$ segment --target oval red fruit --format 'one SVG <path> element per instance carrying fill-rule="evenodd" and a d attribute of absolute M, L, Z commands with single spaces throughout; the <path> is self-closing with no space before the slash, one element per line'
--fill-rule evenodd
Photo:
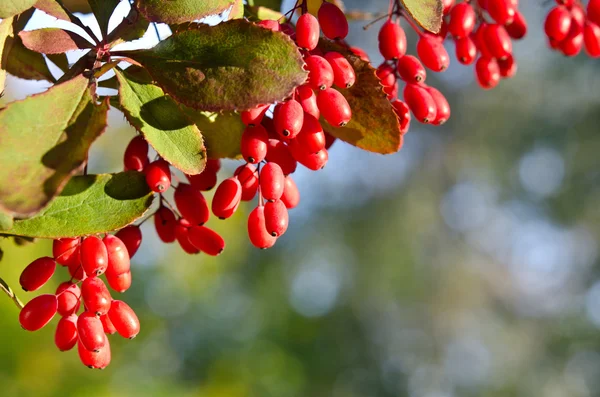
<path fill-rule="evenodd" d="M 98 352 L 106 344 L 106 339 L 102 323 L 98 317 L 92 312 L 86 311 L 79 316 L 77 322 L 77 329 L 80 341 L 87 350 Z"/>
<path fill-rule="evenodd" d="M 302 127 L 304 111 L 301 105 L 298 101 L 291 99 L 278 105 L 273 118 L 275 129 L 278 134 L 287 139 L 293 139 L 300 131 Z M 265 150 L 266 152 L 266 145 Z"/>
<path fill-rule="evenodd" d="M 115 274 L 109 273 L 106 274 L 106 278 L 109 285 L 113 290 L 117 292 L 122 293 L 129 289 L 131 285 L 132 281 L 131 271 L 127 271 L 127 272 L 119 274 Z"/>
<path fill-rule="evenodd" d="M 305 69 L 309 72 L 307 84 L 315 90 L 324 90 L 331 87 L 334 81 L 334 75 L 333 70 L 329 62 L 323 57 L 316 55 L 310 55 L 303 58 L 306 64 Z"/>
<path fill-rule="evenodd" d="M 244 131 L 241 138 L 241 153 L 245 160 L 249 163 L 255 164 L 261 162 L 264 158 L 266 154 L 267 148 L 268 134 L 265 128 L 261 125 L 252 126 L 248 126 Z"/>
<path fill-rule="evenodd" d="M 98 316 L 106 314 L 110 307 L 112 298 L 104 282 L 99 277 L 90 277 L 83 281 L 81 288 L 81 294 L 86 310 L 94 313 Z"/>
<path fill-rule="evenodd" d="M 261 192 L 262 195 L 265 199 L 270 201 L 279 199 L 283 193 L 285 177 L 281 168 L 278 164 L 269 162 L 262 169 L 259 176 L 259 180 Z"/>
<path fill-rule="evenodd" d="M 154 220 L 155 228 L 160 239 L 165 243 L 172 243 L 175 239 L 175 230 L 176 218 L 173 212 L 168 208 L 164 206 L 161 206 L 154 215 Z"/>
<path fill-rule="evenodd" d="M 222 181 L 218 187 L 212 200 L 212 211 L 214 215 L 221 219 L 226 219 L 232 216 L 237 209 L 241 201 L 242 193 L 242 187 L 240 182 L 235 176 Z"/>
<path fill-rule="evenodd" d="M 132 258 L 140 247 L 142 240 L 142 234 L 139 226 L 135 225 L 130 225 L 118 231 L 114 236 L 117 237 L 121 240 L 126 247 L 130 258 Z"/>
<path fill-rule="evenodd" d="M 234 175 L 238 180 L 241 186 L 242 191 L 241 196 L 241 201 L 248 201 L 252 200 L 255 196 L 257 192 L 259 184 L 258 179 L 258 174 L 255 167 L 250 164 L 245 164 L 238 167 L 234 173 Z M 280 141 L 275 141 L 280 143 Z"/>
<path fill-rule="evenodd" d="M 448 68 L 450 60 L 449 56 L 441 41 L 436 38 L 436 37 L 429 34 L 423 34 L 417 44 L 417 53 L 422 63 L 428 68 L 435 72 L 440 72 Z"/>
<path fill-rule="evenodd" d="M 278 238 L 272 236 L 267 232 L 265 224 L 264 206 L 258 206 L 249 214 L 247 227 L 249 239 L 254 246 L 261 249 L 266 249 L 272 247 Z"/>
<path fill-rule="evenodd" d="M 397 59 L 402 57 L 406 54 L 407 44 L 406 35 L 402 27 L 398 24 L 388 19 L 382 26 L 378 34 L 379 48 L 381 55 L 387 60 Z"/>
<path fill-rule="evenodd" d="M 149 162 L 148 157 L 148 144 L 144 137 L 140 135 L 136 135 L 129 143 L 125 151 L 124 156 L 124 168 L 126 171 L 129 170 L 143 171 Z"/>
<path fill-rule="evenodd" d="M 57 239 L 53 241 L 53 257 L 55 258 L 56 262 L 64 266 L 68 266 L 74 263 L 79 263 L 80 259 L 79 256 L 80 242 L 81 242 L 80 238 L 63 238 L 61 239 Z"/>
<path fill-rule="evenodd" d="M 191 254 L 197 254 L 201 251 L 191 243 L 189 239 L 189 235 L 190 223 L 183 219 L 180 219 L 176 227 L 176 236 L 177 240 L 181 247 L 186 253 Z"/>
<path fill-rule="evenodd" d="M 140 324 L 138 318 L 133 310 L 125 302 L 118 300 L 114 300 L 111 305 L 111 309 L 108 314 L 110 320 L 119 334 L 125 338 L 131 339 L 137 336 L 140 331 Z"/>
<path fill-rule="evenodd" d="M 284 142 L 274 139 L 270 139 L 268 143 L 268 149 L 266 159 L 268 162 L 272 162 L 278 164 L 281 168 L 285 176 L 292 173 L 296 170 L 297 165 L 297 161 L 293 157 L 288 146 Z M 312 116 L 308 113 L 305 113 L 305 118 L 304 123 L 306 123 L 306 116 Z"/>
<path fill-rule="evenodd" d="M 107 275 L 117 275 L 125 273 L 130 270 L 130 260 L 129 251 L 125 243 L 119 237 L 108 234 L 104 237 L 103 241 L 106 247 L 108 256 L 108 264 L 106 272 Z"/>
<path fill-rule="evenodd" d="M 426 78 L 426 71 L 423 65 L 419 59 L 411 55 L 406 55 L 398 60 L 397 65 L 397 70 L 401 78 L 408 83 L 415 83 L 424 82 Z"/>
<path fill-rule="evenodd" d="M 285 178 L 283 196 L 282 194 L 281 201 L 283 202 L 287 209 L 292 209 L 296 207 L 299 203 L 300 199 L 300 194 L 296 184 L 290 175 Z"/>
<path fill-rule="evenodd" d="M 500 77 L 500 72 L 499 67 L 497 61 L 493 58 L 488 58 L 482 57 L 477 60 L 476 65 L 476 74 L 477 80 L 480 86 L 485 89 L 490 89 L 495 87 L 499 83 Z"/>
<path fill-rule="evenodd" d="M 104 345 L 98 352 L 94 352 L 86 349 L 80 339 L 78 341 L 78 352 L 81 362 L 86 366 L 93 369 L 103 369 L 107 367 L 110 363 L 111 359 L 111 354 L 110 345 L 107 337 L 104 335 L 105 342 Z"/>
<path fill-rule="evenodd" d="M 440 91 L 433 87 L 429 86 L 426 89 L 434 100 L 436 109 L 436 115 L 434 119 L 431 123 L 434 125 L 439 125 L 443 124 L 450 118 L 451 112 L 450 106 L 446 98 Z"/>
<path fill-rule="evenodd" d="M 105 272 L 108 265 L 108 253 L 104 242 L 99 238 L 95 236 L 89 236 L 82 241 L 81 248 L 81 263 L 87 276 L 101 275 Z"/>
<path fill-rule="evenodd" d="M 60 284 L 56 290 L 57 304 L 57 310 L 60 315 L 64 317 L 75 313 L 79 310 L 80 306 L 81 291 L 78 285 L 68 281 Z"/>
<path fill-rule="evenodd" d="M 407 84 L 403 92 L 404 100 L 407 104 L 418 121 L 422 123 L 430 123 L 435 120 L 437 112 L 434 100 L 429 92 L 424 88 L 416 84 Z"/>
<path fill-rule="evenodd" d="M 60 351 L 67 351 L 72 349 L 76 345 L 78 340 L 77 323 L 78 316 L 74 314 L 66 317 L 61 318 L 58 323 L 56 328 L 55 335 L 55 344 Z"/>
<path fill-rule="evenodd" d="M 191 185 L 183 183 L 180 183 L 175 190 L 174 197 L 175 202 L 181 216 L 193 225 L 202 225 L 207 222 L 210 216 L 210 213 L 208 205 L 202 193 L 191 187 Z"/>
<path fill-rule="evenodd" d="M 344 13 L 335 5 L 324 0 L 318 11 L 318 21 L 323 32 L 326 37 L 333 40 L 338 39 L 344 39 L 348 34 L 349 29 L 348 22 Z"/>
<path fill-rule="evenodd" d="M 320 29 L 318 20 L 313 15 L 306 13 L 299 17 L 296 23 L 296 41 L 299 47 L 310 51 L 316 48 L 319 38 Z"/>
<path fill-rule="evenodd" d="M 26 304 L 20 312 L 19 317 L 19 322 L 24 329 L 30 331 L 35 331 L 40 329 L 50 322 L 56 313 L 58 308 L 58 302 L 56 296 L 52 294 L 43 294 L 34 298 Z"/>
<path fill-rule="evenodd" d="M 317 103 L 324 119 L 333 126 L 338 127 L 344 127 L 351 119 L 352 114 L 350 106 L 343 94 L 336 90 L 330 88 L 319 93 L 317 97 Z"/>
<path fill-rule="evenodd" d="M 265 225 L 267 232 L 274 237 L 279 237 L 285 233 L 288 227 L 289 217 L 287 209 L 284 203 L 280 199 L 272 202 L 267 202 L 264 207 Z"/>
<path fill-rule="evenodd" d="M 145 169 L 144 172 L 146 176 L 146 181 L 151 190 L 158 193 L 161 193 L 165 191 L 170 187 L 171 183 L 171 173 L 169 163 L 163 159 L 159 159 L 149 164 Z"/>
<path fill-rule="evenodd" d="M 203 226 L 194 226 L 189 229 L 188 234 L 189 241 L 197 248 L 201 251 L 209 255 L 214 256 L 221 254 L 225 247 L 225 242 L 221 236 L 213 230 Z"/>
<path fill-rule="evenodd" d="M 34 291 L 40 288 L 51 278 L 55 271 L 56 267 L 56 263 L 54 259 L 50 257 L 42 257 L 35 260 L 26 267 L 22 272 L 19 279 L 21 287 L 26 291 Z"/>

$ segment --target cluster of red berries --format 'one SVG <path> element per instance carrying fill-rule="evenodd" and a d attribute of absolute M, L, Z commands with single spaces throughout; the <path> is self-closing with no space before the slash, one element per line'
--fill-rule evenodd
<path fill-rule="evenodd" d="M 35 291 L 42 287 L 55 273 L 57 263 L 68 268 L 71 278 L 58 286 L 55 294 L 42 294 L 29 301 L 22 309 L 19 316 L 20 326 L 29 331 L 36 331 L 48 324 L 58 312 L 61 317 L 57 324 L 55 334 L 55 344 L 60 351 L 70 351 L 77 343 L 79 356 L 83 364 L 91 368 L 103 369 L 110 363 L 111 357 L 110 345 L 107 335 L 117 333 L 126 338 L 133 338 L 139 333 L 140 327 L 138 319 L 133 310 L 122 300 L 113 300 L 109 291 L 100 275 L 104 274 L 108 285 L 116 292 L 125 292 L 131 285 L 130 257 L 138 249 L 140 240 L 129 229 L 119 236 L 107 234 L 103 239 L 96 237 L 56 239 L 53 243 L 53 257 L 42 257 L 35 260 L 24 269 L 20 277 L 20 284 L 25 291 Z M 79 314 L 82 301 L 84 309 Z"/>
<path fill-rule="evenodd" d="M 566 56 L 575 56 L 579 54 L 584 47 L 588 55 L 593 58 L 600 57 L 600 0 L 589 0 L 586 11 L 579 0 L 556 0 L 557 5 L 552 8 L 546 17 L 544 29 L 551 48 L 560 52 Z"/>

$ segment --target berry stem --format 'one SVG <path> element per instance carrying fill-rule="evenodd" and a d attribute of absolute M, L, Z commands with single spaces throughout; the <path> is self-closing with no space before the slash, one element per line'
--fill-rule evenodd
<path fill-rule="evenodd" d="M 1 277 L 0 280 L 0 288 L 12 299 L 15 304 L 19 309 L 23 309 L 24 305 L 8 285 Z"/>

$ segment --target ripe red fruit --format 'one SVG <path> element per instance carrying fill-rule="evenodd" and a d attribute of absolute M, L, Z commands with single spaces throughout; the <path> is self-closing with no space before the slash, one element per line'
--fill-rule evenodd
<path fill-rule="evenodd" d="M 299 47 L 310 51 L 316 48 L 319 38 L 320 29 L 318 20 L 313 15 L 306 13 L 299 17 L 296 23 L 296 41 Z"/>
<path fill-rule="evenodd" d="M 578 26 L 572 23 L 571 29 L 567 37 L 559 44 L 559 48 L 563 55 L 570 57 L 578 55 L 581 51 L 583 47 L 584 41 L 584 35 L 582 29 Z"/>
<path fill-rule="evenodd" d="M 268 149 L 266 158 L 267 162 L 272 162 L 278 164 L 281 168 L 285 176 L 292 173 L 296 170 L 297 165 L 297 161 L 293 157 L 288 146 L 284 142 L 274 139 L 270 139 L 268 143 Z M 303 124 L 307 123 L 306 118 L 311 115 L 309 113 L 305 113 L 304 117 L 305 119 Z M 303 129 L 308 128 L 303 125 Z M 245 201 L 247 200 L 241 199 Z"/>
<path fill-rule="evenodd" d="M 268 134 L 265 128 L 261 125 L 257 125 L 253 127 L 247 127 L 244 131 L 241 138 L 241 153 L 245 160 L 249 163 L 255 164 L 261 162 L 264 158 L 266 154 L 267 148 Z"/>
<path fill-rule="evenodd" d="M 77 343 L 78 337 L 77 326 L 77 322 L 78 316 L 74 314 L 66 317 L 61 318 L 58 323 L 56 328 L 55 335 L 55 344 L 60 351 L 67 351 L 72 349 Z"/>
<path fill-rule="evenodd" d="M 20 286 L 26 291 L 34 291 L 40 288 L 51 278 L 55 271 L 56 267 L 56 263 L 54 259 L 49 257 L 42 257 L 35 260 L 24 269 L 20 276 Z"/>
<path fill-rule="evenodd" d="M 98 317 L 93 312 L 87 311 L 79 315 L 77 322 L 77 329 L 80 341 L 87 350 L 98 352 L 105 344 L 107 339 L 106 339 L 102 323 Z"/>
<path fill-rule="evenodd" d="M 124 156 L 124 168 L 126 171 L 129 170 L 143 171 L 149 162 L 148 157 L 148 144 L 144 137 L 140 135 L 136 135 L 129 143 L 125 151 Z"/>
<path fill-rule="evenodd" d="M 510 78 L 514 76 L 516 74 L 517 70 L 517 64 L 514 59 L 512 55 L 507 58 L 502 60 L 498 60 L 498 63 L 501 77 L 504 78 Z"/>
<path fill-rule="evenodd" d="M 458 60 L 461 64 L 468 65 L 474 62 L 477 55 L 477 48 L 474 41 L 470 36 L 468 36 L 455 40 L 456 48 L 456 56 Z"/>
<path fill-rule="evenodd" d="M 177 186 L 174 195 L 174 199 L 178 210 L 182 217 L 188 221 L 193 225 L 202 225 L 207 222 L 210 216 L 208 205 L 202 193 L 194 189 L 189 184 L 181 183 Z"/>
<path fill-rule="evenodd" d="M 216 191 L 212 201 L 212 211 L 214 215 L 221 219 L 226 219 L 232 216 L 237 209 L 241 201 L 242 193 L 242 187 L 240 181 L 234 177 L 223 180 Z"/>
<path fill-rule="evenodd" d="M 130 288 L 132 282 L 131 271 L 127 271 L 127 272 L 119 274 L 115 274 L 109 273 L 106 274 L 106 278 L 109 285 L 113 290 L 120 293 L 124 292 Z"/>
<path fill-rule="evenodd" d="M 410 114 L 410 110 L 407 104 L 402 101 L 398 100 L 393 102 L 392 103 L 393 109 L 398 117 L 400 125 L 400 134 L 402 135 L 409 131 L 408 130 L 410 126 L 411 115 Z"/>
<path fill-rule="evenodd" d="M 86 278 L 87 277 L 85 273 L 82 265 L 74 263 L 68 267 L 68 271 L 72 278 L 76 280 L 82 280 Z"/>
<path fill-rule="evenodd" d="M 504 59 L 511 55 L 512 51 L 512 42 L 510 37 L 502 25 L 494 24 L 489 24 L 484 31 L 484 38 L 486 42 L 486 46 L 494 58 L 500 59 Z"/>
<path fill-rule="evenodd" d="M 180 219 L 176 227 L 176 236 L 177 240 L 181 247 L 186 253 L 191 254 L 197 254 L 201 251 L 191 243 L 189 239 L 189 232 L 190 224 L 184 219 Z"/>
<path fill-rule="evenodd" d="M 441 41 L 438 40 L 435 36 L 428 34 L 423 34 L 417 44 L 417 53 L 422 63 L 428 68 L 435 72 L 440 72 L 448 68 L 450 60 L 449 56 Z"/>
<path fill-rule="evenodd" d="M 194 226 L 189 229 L 188 234 L 189 241 L 197 248 L 208 255 L 215 256 L 219 255 L 225 249 L 225 242 L 219 234 L 209 228 L 202 226 Z"/>
<path fill-rule="evenodd" d="M 333 70 L 329 62 L 323 57 L 316 55 L 310 55 L 303 58 L 306 64 L 305 69 L 309 72 L 307 84 L 315 90 L 324 90 L 331 87 L 334 81 L 334 75 Z"/>
<path fill-rule="evenodd" d="M 118 231 L 114 236 L 118 238 L 123 242 L 127 249 L 130 258 L 132 258 L 140 247 L 142 240 L 142 235 L 139 226 L 135 225 L 130 225 Z"/>
<path fill-rule="evenodd" d="M 68 316 L 75 313 L 79 310 L 80 306 L 80 301 L 81 293 L 80 289 L 78 285 L 67 281 L 60 284 L 56 290 L 57 304 L 57 310 L 60 315 L 64 317 Z"/>
<path fill-rule="evenodd" d="M 385 87 L 389 87 L 393 86 L 396 82 L 396 74 L 395 76 L 396 70 L 392 66 L 386 63 L 383 63 L 377 68 L 376 73 L 377 77 L 381 80 L 381 84 Z"/>
<path fill-rule="evenodd" d="M 519 39 L 523 38 L 526 34 L 528 29 L 527 22 L 525 18 L 521 12 L 517 10 L 515 13 L 515 16 L 511 24 L 505 26 L 506 29 L 511 38 L 515 39 Z"/>
<path fill-rule="evenodd" d="M 285 178 L 282 169 L 278 164 L 268 162 L 262 169 L 260 173 L 259 180 L 262 195 L 265 199 L 270 201 L 279 199 L 283 193 L 284 183 Z"/>
<path fill-rule="evenodd" d="M 545 32 L 548 37 L 557 41 L 561 41 L 565 39 L 569 33 L 571 26 L 571 22 L 572 18 L 570 12 L 566 7 L 562 6 L 556 6 L 549 12 L 546 18 L 544 28 Z"/>
<path fill-rule="evenodd" d="M 398 24 L 388 19 L 382 26 L 378 34 L 379 50 L 383 57 L 387 60 L 397 59 L 402 57 L 406 54 L 407 44 L 406 35 L 402 27 Z"/>
<path fill-rule="evenodd" d="M 277 105 L 277 110 L 274 114 L 273 119 L 276 131 L 281 136 L 288 139 L 293 139 L 300 131 L 302 127 L 304 111 L 300 103 L 293 99 L 292 99 Z"/>
<path fill-rule="evenodd" d="M 448 26 L 448 31 L 456 38 L 462 38 L 468 36 L 474 29 L 476 22 L 476 14 L 470 3 L 460 3 L 453 7 L 450 13 L 450 20 Z"/>
<path fill-rule="evenodd" d="M 485 89 L 490 89 L 495 87 L 499 83 L 500 77 L 500 72 L 499 67 L 497 61 L 493 58 L 488 58 L 482 57 L 477 60 L 476 65 L 476 74 L 477 80 L 480 86 Z"/>
<path fill-rule="evenodd" d="M 108 264 L 106 272 L 107 275 L 117 275 L 129 272 L 130 268 L 130 258 L 127 246 L 119 237 L 111 235 L 106 235 L 103 240 L 107 250 L 108 258 Z"/>
<path fill-rule="evenodd" d="M 124 338 L 133 339 L 140 333 L 140 324 L 138 318 L 135 313 L 125 302 L 118 300 L 114 300 L 111 305 L 111 309 L 108 314 L 110 320 L 119 334 Z"/>
<path fill-rule="evenodd" d="M 163 159 L 158 159 L 147 166 L 144 171 L 146 175 L 146 181 L 151 190 L 158 193 L 161 193 L 165 191 L 170 187 L 171 183 L 171 173 L 169 164 Z"/>
<path fill-rule="evenodd" d="M 349 28 L 347 19 L 343 12 L 335 5 L 326 1 L 324 1 L 318 11 L 318 21 L 323 32 L 326 37 L 333 40 L 338 39 L 343 39 L 347 36 Z"/>
<path fill-rule="evenodd" d="M 34 298 L 24 306 L 19 315 L 19 322 L 24 329 L 30 331 L 35 331 L 40 329 L 50 322 L 56 313 L 58 308 L 58 302 L 56 296 L 52 294 L 43 294 Z"/>
<path fill-rule="evenodd" d="M 300 199 L 300 194 L 296 184 L 290 175 L 285 178 L 283 196 L 282 194 L 281 201 L 283 202 L 287 209 L 292 209 L 296 207 L 299 203 Z"/>
<path fill-rule="evenodd" d="M 74 263 L 79 263 L 80 259 L 79 256 L 80 238 L 64 238 L 60 239 L 53 240 L 53 256 L 58 263 L 64 266 L 68 266 Z"/>
<path fill-rule="evenodd" d="M 110 293 L 102 280 L 97 277 L 90 277 L 83 281 L 81 288 L 81 294 L 86 310 L 100 316 L 106 314 L 110 308 L 111 301 L 112 299 Z"/>
<path fill-rule="evenodd" d="M 104 335 L 105 342 L 103 347 L 97 352 L 94 352 L 86 349 L 80 339 L 78 341 L 78 352 L 81 362 L 86 366 L 93 369 L 103 369 L 107 367 L 110 363 L 111 359 L 111 354 L 110 345 L 107 337 Z"/>
<path fill-rule="evenodd" d="M 362 60 L 366 62 L 370 62 L 370 59 L 367 53 L 362 49 L 358 47 L 351 47 L 349 48 L 352 53 L 357 56 Z"/>
<path fill-rule="evenodd" d="M 100 319 L 102 323 L 103 327 L 105 333 L 111 335 L 117 332 L 116 328 L 115 328 L 107 314 L 100 316 Z"/>
<path fill-rule="evenodd" d="M 249 238 L 252 244 L 256 247 L 262 249 L 266 249 L 272 247 L 278 238 L 272 236 L 267 232 L 265 224 L 264 206 L 258 206 L 250 213 L 247 226 Z"/>
<path fill-rule="evenodd" d="M 578 32 L 582 30 L 585 24 L 587 18 L 585 12 L 581 6 L 577 4 L 576 6 L 575 4 L 570 7 L 568 7 L 568 10 L 569 8 L 572 19 L 572 25 L 574 24 L 579 28 Z"/>
<path fill-rule="evenodd" d="M 191 175 L 186 174 L 187 179 L 192 186 L 194 188 L 201 191 L 209 191 L 216 186 L 217 182 L 217 173 L 212 171 L 205 167 L 205 170 L 199 174 Z"/>
<path fill-rule="evenodd" d="M 436 114 L 435 119 L 430 122 L 435 125 L 440 125 L 446 122 L 449 118 L 451 114 L 450 106 L 447 100 L 443 94 L 438 90 L 434 87 L 428 86 L 426 89 L 434 100 L 436 109 Z"/>
<path fill-rule="evenodd" d="M 512 23 L 513 19 L 514 19 L 516 7 L 512 4 L 511 0 L 487 0 L 487 10 L 490 15 L 498 24 L 505 25 Z"/>
<path fill-rule="evenodd" d="M 295 145 L 299 145 L 303 151 L 310 153 L 316 153 L 325 147 L 326 141 L 322 126 L 317 119 L 306 113 L 304 120 L 304 125 L 299 135 L 293 140 L 289 142 L 289 146 Z"/>
<path fill-rule="evenodd" d="M 356 79 L 356 75 L 354 69 L 347 59 L 341 54 L 337 52 L 329 52 L 325 54 L 325 58 L 330 64 L 332 68 L 334 75 L 334 84 L 341 88 L 349 88 L 354 85 Z"/>
<path fill-rule="evenodd" d="M 313 90 L 307 85 L 302 85 L 296 89 L 296 98 L 302 107 L 305 113 L 311 114 L 316 118 L 320 118 L 320 112 L 317 105 L 316 95 L 315 95 Z"/>
<path fill-rule="evenodd" d="M 484 33 L 488 25 L 487 23 L 482 22 L 472 36 L 472 38 L 477 48 L 481 54 L 481 56 L 487 58 L 491 58 L 492 56 L 490 52 L 487 47 L 484 36 Z"/>
<path fill-rule="evenodd" d="M 592 22 L 588 21 L 585 26 L 584 31 L 584 42 L 586 51 L 590 57 L 595 58 L 600 57 L 600 27 Z"/>
<path fill-rule="evenodd" d="M 241 186 L 242 191 L 241 194 L 241 201 L 248 201 L 252 200 L 255 196 L 257 192 L 259 184 L 258 179 L 258 174 L 255 167 L 250 164 L 244 164 L 236 169 L 234 175 L 238 180 Z M 279 141 L 275 141 L 282 144 L 284 144 Z M 275 140 L 269 140 L 270 142 Z"/>
<path fill-rule="evenodd" d="M 422 123 L 430 123 L 435 120 L 437 112 L 435 102 L 430 93 L 424 88 L 416 84 L 406 84 L 403 94 L 405 101 L 418 121 Z"/>
<path fill-rule="evenodd" d="M 319 93 L 317 97 L 317 103 L 324 119 L 333 126 L 338 127 L 343 127 L 350 121 L 352 114 L 350 106 L 344 96 L 339 91 L 330 88 Z"/>
<path fill-rule="evenodd" d="M 257 105 L 256 107 L 241 112 L 241 119 L 244 124 L 248 126 L 254 126 L 260 124 L 266 112 L 269 108 L 271 104 L 266 104 L 262 105 Z"/>
<path fill-rule="evenodd" d="M 108 254 L 106 246 L 101 239 L 95 236 L 89 236 L 82 241 L 81 248 L 81 263 L 87 276 L 101 275 L 105 272 L 108 265 Z"/>
<path fill-rule="evenodd" d="M 160 239 L 165 243 L 170 243 L 175 241 L 175 230 L 176 218 L 173 212 L 168 208 L 164 206 L 161 206 L 154 215 L 154 220 L 155 228 Z"/>
<path fill-rule="evenodd" d="M 444 15 L 448 14 L 450 12 L 452 8 L 455 4 L 455 0 L 442 0 L 442 11 Z"/>
<path fill-rule="evenodd" d="M 280 29 L 280 25 L 278 21 L 276 20 L 262 20 L 257 23 L 257 25 L 270 30 L 275 31 L 279 31 Z"/>
<path fill-rule="evenodd" d="M 309 153 L 302 150 L 293 149 L 292 153 L 295 159 L 300 163 L 309 169 L 316 171 L 324 168 L 328 160 L 328 152 L 325 148 L 316 153 Z"/>
<path fill-rule="evenodd" d="M 416 83 L 425 81 L 426 77 L 426 71 L 423 65 L 419 59 L 411 55 L 406 55 L 398 60 L 397 65 L 397 70 L 401 78 L 408 83 Z"/>
<path fill-rule="evenodd" d="M 587 7 L 587 16 L 589 20 L 595 24 L 600 26 L 600 0 L 589 0 Z"/>
<path fill-rule="evenodd" d="M 286 206 L 281 200 L 277 200 L 272 202 L 267 202 L 264 207 L 265 225 L 267 232 L 274 237 L 278 237 L 284 234 L 288 227 L 289 219 L 289 215 Z"/>

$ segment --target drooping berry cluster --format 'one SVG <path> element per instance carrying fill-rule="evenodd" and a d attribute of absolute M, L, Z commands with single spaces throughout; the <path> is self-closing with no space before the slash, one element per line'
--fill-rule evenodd
<path fill-rule="evenodd" d="M 549 12 L 545 20 L 544 29 L 551 48 L 569 57 L 578 55 L 584 47 L 588 55 L 593 58 L 600 57 L 600 0 L 589 0 L 587 7 L 587 13 L 579 0 L 556 0 L 556 4 Z"/>
<path fill-rule="evenodd" d="M 60 318 L 57 324 L 55 334 L 55 344 L 60 351 L 69 351 L 77 344 L 79 356 L 83 364 L 91 368 L 103 369 L 110 363 L 111 357 L 110 345 L 107 335 L 117 333 L 126 338 L 133 338 L 139 333 L 140 325 L 137 317 L 134 312 L 125 302 L 113 299 L 105 283 L 99 276 L 104 275 L 107 283 L 115 292 L 125 292 L 131 284 L 130 256 L 135 253 L 141 240 L 141 235 L 136 236 L 136 227 L 131 227 L 120 232 L 122 238 L 108 234 L 102 239 L 96 236 L 59 239 L 53 241 L 53 257 L 42 257 L 35 260 L 24 269 L 20 277 L 20 284 L 25 291 L 35 291 L 42 287 L 55 273 L 57 263 L 68 268 L 71 278 L 58 286 L 55 294 L 42 294 L 29 301 L 22 309 L 19 316 L 20 326 L 29 331 L 36 331 L 48 324 L 58 312 Z"/>

